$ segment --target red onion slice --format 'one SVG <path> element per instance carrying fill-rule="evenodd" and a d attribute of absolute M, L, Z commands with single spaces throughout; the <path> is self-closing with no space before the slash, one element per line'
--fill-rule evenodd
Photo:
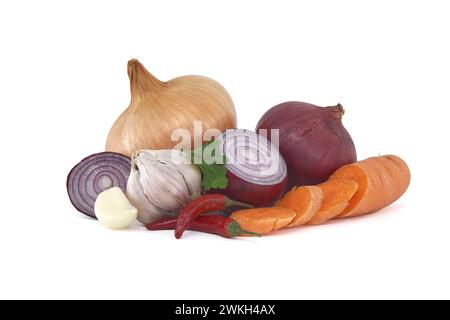
<path fill-rule="evenodd" d="M 224 131 L 217 139 L 220 143 L 219 147 L 220 153 L 226 157 L 227 162 L 225 166 L 232 173 L 246 181 L 260 185 L 273 185 L 278 184 L 287 178 L 287 166 L 277 147 L 264 137 L 255 133 L 255 132 L 243 129 L 233 129 Z"/>
<path fill-rule="evenodd" d="M 71 202 L 77 210 L 91 217 L 95 218 L 94 207 L 95 201 L 99 193 L 112 187 L 120 187 L 125 193 L 128 178 L 130 173 L 131 165 L 130 159 L 122 154 L 111 152 L 103 152 L 88 156 L 75 166 L 70 172 L 67 179 L 67 190 Z"/>

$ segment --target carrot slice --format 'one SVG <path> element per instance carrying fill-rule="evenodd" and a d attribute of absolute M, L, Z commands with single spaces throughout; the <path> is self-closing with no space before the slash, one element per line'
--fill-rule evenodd
<path fill-rule="evenodd" d="M 301 225 L 307 223 L 319 210 L 322 204 L 323 198 L 323 193 L 321 188 L 316 186 L 304 186 L 302 187 L 297 187 L 293 189 L 284 195 L 281 199 L 276 202 L 275 206 L 291 209 L 296 212 L 296 217 L 291 221 L 287 227 L 293 227 Z"/>
<path fill-rule="evenodd" d="M 348 217 L 371 213 L 387 206 L 402 196 L 409 186 L 410 180 L 410 172 L 406 163 L 399 157 L 392 155 L 385 155 L 387 156 L 374 157 L 341 167 L 330 178 L 330 180 L 341 179 L 347 179 L 355 181 L 358 185 L 358 189 L 345 209 L 338 217 Z"/>
<path fill-rule="evenodd" d="M 358 189 L 358 185 L 355 181 L 351 180 L 343 179 L 334 179 L 318 185 L 321 189 L 323 193 L 324 197 L 323 201 L 322 206 L 318 212 L 306 223 L 309 225 L 315 225 L 324 223 L 328 220 L 333 218 L 343 212 L 348 205 L 350 200 Z"/>
<path fill-rule="evenodd" d="M 235 211 L 230 217 L 237 222 L 240 226 L 244 230 L 261 234 L 266 234 L 284 227 L 289 224 L 296 215 L 296 213 L 290 209 L 275 207 L 269 208 L 257 208 Z"/>

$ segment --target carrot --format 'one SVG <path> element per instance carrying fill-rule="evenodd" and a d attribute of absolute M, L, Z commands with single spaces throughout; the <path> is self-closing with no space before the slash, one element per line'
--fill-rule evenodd
<path fill-rule="evenodd" d="M 341 179 L 334 179 L 318 185 L 322 190 L 324 199 L 322 205 L 321 209 L 306 223 L 309 225 L 315 225 L 324 223 L 328 220 L 333 218 L 343 212 L 348 205 L 350 200 L 358 189 L 358 185 L 355 181 L 351 180 Z"/>
<path fill-rule="evenodd" d="M 266 234 L 284 227 L 292 221 L 296 215 L 296 213 L 290 209 L 275 207 L 269 208 L 257 208 L 235 211 L 230 217 L 240 225 L 242 229 L 260 234 Z"/>
<path fill-rule="evenodd" d="M 371 213 L 387 206 L 402 196 L 409 186 L 410 180 L 410 172 L 406 163 L 399 157 L 392 155 L 386 155 L 384 156 L 374 157 L 348 165 L 342 167 L 332 174 L 329 180 L 342 179 L 347 179 L 355 181 L 358 185 L 358 189 L 345 209 L 338 217 L 348 217 Z"/>
<path fill-rule="evenodd" d="M 295 218 L 286 226 L 288 227 L 292 227 L 301 225 L 307 223 L 319 210 L 322 204 L 323 198 L 323 193 L 320 187 L 314 186 L 305 186 L 301 187 L 296 187 L 290 191 L 285 194 L 281 199 L 276 202 L 275 206 L 286 208 L 293 210 L 296 214 Z"/>

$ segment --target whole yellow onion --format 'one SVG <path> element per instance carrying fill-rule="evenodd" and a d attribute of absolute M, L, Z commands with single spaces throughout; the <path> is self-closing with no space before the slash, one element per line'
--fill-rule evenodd
<path fill-rule="evenodd" d="M 179 137 L 173 141 L 172 135 L 175 129 L 182 129 L 189 134 L 189 145 L 183 144 L 184 148 L 194 147 L 194 141 L 197 143 L 211 139 L 202 135 L 207 129 L 217 129 L 217 132 L 236 127 L 236 113 L 231 97 L 219 83 L 206 77 L 193 75 L 178 77 L 166 82 L 162 82 L 155 77 L 136 59 L 128 61 L 128 74 L 130 79 L 131 95 L 131 101 L 129 107 L 120 115 L 111 128 L 106 143 L 106 150 L 121 153 L 130 157 L 134 151 L 142 149 L 170 149 L 181 142 Z M 200 121 L 202 125 L 202 130 L 194 130 L 194 121 Z"/>

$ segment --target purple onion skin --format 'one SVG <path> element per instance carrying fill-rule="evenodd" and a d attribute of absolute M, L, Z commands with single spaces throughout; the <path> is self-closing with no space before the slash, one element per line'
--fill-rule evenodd
<path fill-rule="evenodd" d="M 287 184 L 287 175 L 284 180 L 277 184 L 271 185 L 260 185 L 249 182 L 228 171 L 227 175 L 228 181 L 228 185 L 224 193 L 228 197 L 233 200 L 243 202 L 258 207 L 267 207 L 272 205 L 284 194 Z"/>
<path fill-rule="evenodd" d="M 327 180 L 333 172 L 342 166 L 356 161 L 357 157 L 354 143 L 350 135 L 343 125 L 341 119 L 344 112 L 342 105 L 323 107 L 316 106 L 308 103 L 291 101 L 280 104 L 267 111 L 257 124 L 256 133 L 261 129 L 268 129 L 268 139 L 271 140 L 270 129 L 279 129 L 279 149 L 287 164 L 288 170 L 288 190 L 295 186 L 319 184 Z"/>

